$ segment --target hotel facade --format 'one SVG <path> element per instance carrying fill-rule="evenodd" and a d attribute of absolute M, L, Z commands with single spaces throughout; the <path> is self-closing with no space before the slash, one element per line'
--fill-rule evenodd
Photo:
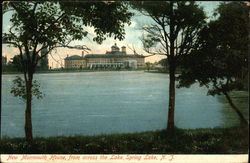
<path fill-rule="evenodd" d="M 66 69 L 76 69 L 87 68 L 91 69 L 100 68 L 106 69 L 104 68 L 131 68 L 135 69 L 146 66 L 145 65 L 145 56 L 136 54 L 127 54 L 126 52 L 126 48 L 125 46 L 121 47 L 121 52 L 119 47 L 116 44 L 111 47 L 111 51 L 108 51 L 104 54 L 88 54 L 86 55 L 82 54 L 82 56 L 75 55 L 71 56 L 67 56 L 64 60 L 64 64 Z"/>

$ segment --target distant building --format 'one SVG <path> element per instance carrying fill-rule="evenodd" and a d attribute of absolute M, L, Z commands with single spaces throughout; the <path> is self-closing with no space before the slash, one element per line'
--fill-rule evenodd
<path fill-rule="evenodd" d="M 65 59 L 65 68 L 74 68 L 78 69 L 85 68 L 86 66 L 86 61 L 83 55 L 82 56 L 74 55 L 69 57 L 68 55 Z"/>
<path fill-rule="evenodd" d="M 72 55 L 74 56 L 68 56 L 64 59 L 65 63 L 65 68 L 91 68 L 89 69 L 98 68 L 132 68 L 136 69 L 139 67 L 144 67 L 145 58 L 143 55 L 133 54 L 127 54 L 126 52 L 126 48 L 125 46 L 121 47 L 121 52 L 119 47 L 116 44 L 111 47 L 111 51 L 107 51 L 106 54 L 90 54 L 86 55 L 82 54 L 82 56 Z"/>
<path fill-rule="evenodd" d="M 2 65 L 7 65 L 7 57 L 2 56 Z"/>

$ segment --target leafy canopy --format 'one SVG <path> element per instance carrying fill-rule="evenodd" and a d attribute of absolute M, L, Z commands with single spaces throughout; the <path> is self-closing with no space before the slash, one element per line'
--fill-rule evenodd
<path fill-rule="evenodd" d="M 19 49 L 19 55 L 13 58 L 13 63 L 20 71 L 24 72 L 24 81 L 20 76 L 13 80 L 14 85 L 11 91 L 12 95 L 26 99 L 29 92 L 27 90 L 27 84 L 31 81 L 32 94 L 39 98 L 43 97 L 39 90 L 40 84 L 36 81 L 32 82 L 34 73 L 39 60 L 46 56 L 52 50 L 58 47 L 78 48 L 79 49 L 86 50 L 88 46 L 84 45 L 75 47 L 70 46 L 70 43 L 75 40 L 81 40 L 89 34 L 87 27 L 94 27 L 96 35 L 93 40 L 100 44 L 107 37 L 115 36 L 113 37 L 120 40 L 124 39 L 125 32 L 124 28 L 125 24 L 130 24 L 130 19 L 133 14 L 128 11 L 128 7 L 125 2 L 108 2 L 100 1 L 102 2 L 58 1 L 51 2 L 47 1 L 17 1 L 19 2 L 10 1 L 3 3 L 3 14 L 9 11 L 13 13 L 10 20 L 11 26 L 7 32 L 3 34 L 3 42 Z M 39 55 L 40 51 L 47 49 L 46 53 Z"/>
<path fill-rule="evenodd" d="M 132 13 L 128 11 L 128 6 L 126 2 L 91 2 L 83 2 L 75 1 L 77 2 L 72 1 L 74 2 L 60 2 L 61 9 L 68 15 L 72 15 L 75 17 L 79 17 L 81 22 L 84 26 L 93 26 L 95 29 L 96 37 L 94 37 L 94 41 L 101 43 L 104 39 L 105 41 L 105 35 L 109 37 L 114 36 L 115 39 L 119 39 L 120 40 L 124 39 L 125 33 L 125 32 L 124 28 L 126 23 L 130 25 L 130 18 L 131 18 L 133 14 Z"/>
<path fill-rule="evenodd" d="M 16 77 L 13 81 L 13 87 L 11 89 L 11 94 L 12 94 L 16 97 L 18 97 L 22 99 L 22 100 L 26 100 L 27 98 L 26 87 L 25 82 L 20 76 L 16 76 Z M 32 95 L 34 95 L 37 99 L 41 99 L 44 97 L 44 93 L 43 95 L 42 93 L 39 89 L 40 87 L 40 83 L 36 80 L 34 80 L 32 84 Z"/>
<path fill-rule="evenodd" d="M 62 2 L 51 2 L 47 1 L 43 2 L 38 1 L 24 2 L 25 1 L 15 2 L 11 1 L 4 4 L 4 12 L 8 10 L 14 10 L 10 20 L 12 24 L 8 32 L 3 34 L 3 39 L 5 43 L 8 43 L 19 49 L 21 55 L 26 52 L 29 66 L 36 66 L 37 62 L 40 58 L 38 54 L 41 50 L 47 48 L 48 52 L 44 56 L 48 54 L 52 49 L 59 47 L 70 47 L 69 44 L 74 40 L 81 40 L 88 35 L 87 25 L 94 27 L 96 36 L 92 39 L 100 44 L 108 36 L 113 36 L 118 39 L 123 39 L 125 34 L 124 28 L 124 24 L 130 24 L 130 19 L 132 15 L 128 10 L 128 6 L 123 2 L 78 2 L 70 2 L 66 1 Z M 80 47 L 83 51 L 87 47 L 84 45 Z M 32 55 L 29 54 L 29 51 L 33 51 Z"/>
<path fill-rule="evenodd" d="M 232 2 L 230 3 L 222 3 L 218 8 L 216 14 L 219 15 L 218 19 L 210 22 L 202 31 L 199 36 L 199 43 L 201 47 L 200 49 L 191 55 L 182 58 L 182 67 L 184 70 L 180 76 L 179 75 L 180 82 L 179 86 L 189 86 L 197 80 L 202 86 L 205 85 L 211 90 L 207 93 L 213 95 L 218 94 L 236 89 L 240 89 L 243 87 L 242 82 L 242 77 L 247 76 L 248 70 L 247 71 L 248 61 L 248 51 L 247 47 L 248 43 L 248 8 L 244 4 L 237 2 Z"/>

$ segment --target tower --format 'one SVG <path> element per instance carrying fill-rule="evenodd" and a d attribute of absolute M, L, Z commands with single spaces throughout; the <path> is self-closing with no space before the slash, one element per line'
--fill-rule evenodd
<path fill-rule="evenodd" d="M 111 47 L 111 52 L 119 52 L 120 50 L 116 43 Z"/>
<path fill-rule="evenodd" d="M 126 47 L 124 46 L 120 47 L 122 48 L 122 52 L 126 54 Z"/>

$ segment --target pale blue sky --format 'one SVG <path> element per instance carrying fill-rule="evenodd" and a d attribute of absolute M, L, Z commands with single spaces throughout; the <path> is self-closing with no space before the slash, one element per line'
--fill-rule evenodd
<path fill-rule="evenodd" d="M 132 52 L 128 47 L 128 46 L 132 48 L 133 46 L 137 52 L 142 54 L 147 55 L 143 50 L 140 38 L 142 36 L 142 32 L 140 29 L 141 26 L 145 24 L 149 24 L 151 21 L 151 19 L 147 17 L 140 15 L 136 14 L 131 20 L 131 25 L 125 27 L 126 32 L 125 39 L 121 41 L 115 40 L 112 38 L 108 38 L 100 45 L 96 43 L 91 40 L 94 34 L 94 31 L 92 27 L 86 27 L 86 29 L 89 33 L 89 38 L 91 39 L 85 39 L 81 41 L 75 41 L 71 44 L 74 45 L 81 45 L 83 44 L 88 46 L 91 50 L 89 53 L 98 54 L 102 54 L 110 50 L 110 47 L 116 42 L 119 47 L 123 46 L 127 46 L 127 51 L 128 53 L 132 53 Z M 55 51 L 51 52 L 51 54 L 55 60 L 53 60 L 50 55 L 49 58 L 49 62 L 50 66 L 55 67 L 53 68 L 60 67 L 59 63 L 63 63 L 63 59 L 68 55 L 66 54 L 73 55 L 81 55 L 81 51 L 79 50 L 74 50 L 70 49 L 60 48 Z M 217 7 L 220 2 L 218 1 L 204 1 L 200 2 L 197 2 L 202 6 L 203 6 L 207 16 L 211 17 L 214 9 Z M 4 56 L 7 56 L 8 60 L 18 53 L 18 50 L 13 48 L 8 47 L 5 45 L 3 45 L 3 51 L 2 51 Z M 3 32 L 6 32 L 9 27 L 10 27 L 10 23 L 11 13 L 6 13 L 3 17 Z M 148 61 L 152 62 L 160 60 L 163 56 L 152 56 L 154 57 L 150 57 L 146 58 L 146 61 Z"/>

